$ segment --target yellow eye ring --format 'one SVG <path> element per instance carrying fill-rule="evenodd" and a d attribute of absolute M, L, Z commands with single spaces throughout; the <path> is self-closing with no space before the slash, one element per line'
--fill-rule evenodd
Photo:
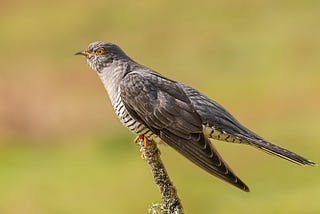
<path fill-rule="evenodd" d="M 94 52 L 98 55 L 103 55 L 105 52 L 106 51 L 102 48 L 99 48 Z"/>

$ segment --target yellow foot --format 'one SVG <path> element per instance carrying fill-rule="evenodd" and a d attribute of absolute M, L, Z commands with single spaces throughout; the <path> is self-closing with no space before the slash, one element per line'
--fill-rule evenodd
<path fill-rule="evenodd" d="M 140 157 L 144 160 L 145 158 L 144 153 L 141 153 Z"/>
<path fill-rule="evenodd" d="M 143 135 L 138 135 L 134 140 L 135 143 L 137 143 L 141 140 L 143 139 L 143 145 L 145 149 L 149 144 L 149 140 Z"/>
<path fill-rule="evenodd" d="M 140 140 L 144 138 L 144 135 L 136 135 L 138 136 L 134 139 L 134 143 L 136 143 L 137 144 Z"/>
<path fill-rule="evenodd" d="M 145 137 L 144 136 L 143 143 L 145 149 L 149 144 L 149 140 Z"/>

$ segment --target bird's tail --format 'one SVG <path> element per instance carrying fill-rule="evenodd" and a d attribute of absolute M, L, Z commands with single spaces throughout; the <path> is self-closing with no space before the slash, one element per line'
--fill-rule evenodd
<path fill-rule="evenodd" d="M 287 160 L 300 165 L 318 165 L 312 161 L 305 158 L 297 154 L 279 146 L 273 144 L 263 139 L 257 135 L 248 130 L 247 130 L 243 132 L 245 134 L 234 133 L 232 134 L 214 129 L 209 127 L 204 127 L 204 131 L 208 137 L 209 138 L 218 140 L 222 140 L 227 142 L 248 144 L 253 146 L 270 154 Z"/>
<path fill-rule="evenodd" d="M 314 166 L 317 165 L 316 163 L 301 156 L 297 154 L 279 146 L 273 144 L 269 142 L 262 139 L 255 139 L 247 138 L 246 140 L 248 144 L 253 146 L 270 154 L 287 160 L 290 161 L 299 165 L 310 165 Z"/>

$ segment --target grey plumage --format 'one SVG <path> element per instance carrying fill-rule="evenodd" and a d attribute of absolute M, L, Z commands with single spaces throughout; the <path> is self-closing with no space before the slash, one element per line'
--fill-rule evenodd
<path fill-rule="evenodd" d="M 314 165 L 315 163 L 290 151 L 270 143 L 252 132 L 243 126 L 229 113 L 221 106 L 196 90 L 184 84 L 169 79 L 152 70 L 137 63 L 130 58 L 116 45 L 106 42 L 95 42 L 90 44 L 87 50 L 76 53 L 86 56 L 88 64 L 97 72 L 107 91 L 114 109 L 121 122 L 132 131 L 136 133 L 145 135 L 148 139 L 157 142 L 165 142 L 187 158 L 210 173 L 220 178 L 245 191 L 249 191 L 249 188 L 241 181 L 224 161 L 210 142 L 209 138 L 231 142 L 248 144 L 272 154 L 302 165 Z"/>

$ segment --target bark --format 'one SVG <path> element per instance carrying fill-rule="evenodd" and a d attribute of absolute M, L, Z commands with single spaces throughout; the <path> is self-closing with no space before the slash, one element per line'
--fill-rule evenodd
<path fill-rule="evenodd" d="M 182 214 L 184 213 L 182 205 L 180 200 L 177 194 L 177 191 L 170 179 L 168 174 L 162 161 L 160 157 L 160 151 L 157 146 L 155 142 L 148 141 L 147 146 L 144 145 L 143 138 L 139 138 L 141 139 L 137 142 L 140 147 L 140 150 L 150 168 L 155 182 L 159 188 L 161 194 L 162 200 L 162 204 L 158 205 L 155 204 L 150 207 L 149 211 L 153 214 L 158 213 L 157 209 L 161 209 L 161 213 L 171 214 Z"/>

